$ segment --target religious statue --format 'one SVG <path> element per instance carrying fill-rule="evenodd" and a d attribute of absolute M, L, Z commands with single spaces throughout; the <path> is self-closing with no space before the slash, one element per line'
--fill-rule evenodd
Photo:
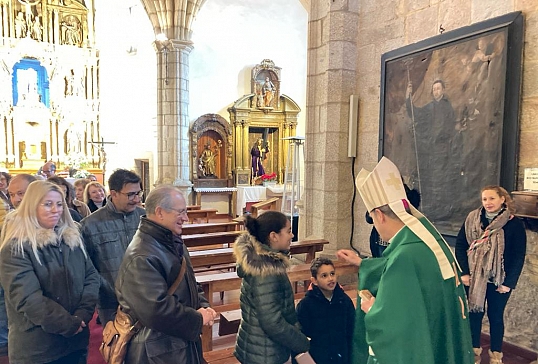
<path fill-rule="evenodd" d="M 64 28 L 64 33 L 63 44 L 68 45 L 80 45 L 82 36 L 81 33 L 80 25 L 75 17 L 71 15 L 65 18 L 67 19 L 61 23 L 63 30 Z"/>
<path fill-rule="evenodd" d="M 263 86 L 264 103 L 264 107 L 272 107 L 272 104 L 276 88 L 270 79 L 268 75 Z"/>
<path fill-rule="evenodd" d="M 252 164 L 252 178 L 259 177 L 266 173 L 265 172 L 262 161 L 265 157 L 265 154 L 269 152 L 267 145 L 263 145 L 263 139 L 259 138 L 254 145 L 251 150 Z"/>
<path fill-rule="evenodd" d="M 212 150 L 211 145 L 209 142 L 205 145 L 205 148 L 201 154 L 199 158 L 199 163 L 202 173 L 204 177 L 216 177 L 216 158 L 218 155 L 218 151 L 222 146 L 222 141 L 218 140 L 216 144 Z"/>
<path fill-rule="evenodd" d="M 22 12 L 18 12 L 18 13 L 15 19 L 15 34 L 16 38 L 22 38 L 25 36 L 27 28 L 26 20 L 24 19 L 24 15 Z"/>
<path fill-rule="evenodd" d="M 34 22 L 32 26 L 32 32 L 31 34 L 33 39 L 40 41 L 42 40 L 42 32 L 43 28 L 40 22 L 39 16 L 36 16 Z"/>

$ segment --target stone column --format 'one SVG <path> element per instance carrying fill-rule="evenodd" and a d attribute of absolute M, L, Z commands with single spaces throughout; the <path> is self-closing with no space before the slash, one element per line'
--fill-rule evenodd
<path fill-rule="evenodd" d="M 352 159 L 347 157 L 349 101 L 349 96 L 356 92 L 358 50 L 357 46 L 359 15 L 359 0 L 343 0 L 335 2 L 312 2 L 309 19 L 307 94 L 307 117 L 305 151 L 305 183 L 304 204 L 306 237 L 322 237 L 330 240 L 330 245 L 324 249 L 324 254 L 330 254 L 339 248 L 349 247 L 349 240 L 351 232 L 350 209 L 350 202 L 353 191 L 353 181 L 351 175 L 351 167 Z"/>
<path fill-rule="evenodd" d="M 180 188 L 187 195 L 192 191 L 192 185 L 190 181 L 189 154 L 189 136 L 188 132 L 189 122 L 188 106 L 189 102 L 188 84 L 189 80 L 189 54 L 193 48 L 192 42 L 177 40 L 168 40 L 160 43 L 154 42 L 158 61 L 157 94 L 158 112 L 157 116 L 158 154 L 158 179 L 157 184 L 171 184 Z"/>

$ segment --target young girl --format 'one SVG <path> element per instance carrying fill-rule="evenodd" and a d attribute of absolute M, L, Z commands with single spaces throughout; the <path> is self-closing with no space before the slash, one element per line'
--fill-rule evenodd
<path fill-rule="evenodd" d="M 246 217 L 245 224 L 248 234 L 240 235 L 234 245 L 234 251 L 238 265 L 237 274 L 243 279 L 240 296 L 242 316 L 234 354 L 242 364 L 283 364 L 292 356 L 309 350 L 309 342 L 306 336 L 298 328 L 292 288 L 286 272 L 289 263 L 288 252 L 293 235 L 290 222 L 284 214 L 274 211 L 268 211 L 256 218 Z"/>

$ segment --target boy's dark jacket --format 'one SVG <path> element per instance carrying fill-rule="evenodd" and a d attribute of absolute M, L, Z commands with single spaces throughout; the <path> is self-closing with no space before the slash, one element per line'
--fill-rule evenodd
<path fill-rule="evenodd" d="M 351 344 L 354 328 L 355 308 L 352 301 L 338 284 L 334 290 L 332 300 L 327 300 L 317 285 L 312 284 L 305 296 L 299 303 L 297 307 L 298 318 L 302 331 L 306 336 L 311 338 L 310 353 L 317 364 L 350 364 L 350 359 Z"/>

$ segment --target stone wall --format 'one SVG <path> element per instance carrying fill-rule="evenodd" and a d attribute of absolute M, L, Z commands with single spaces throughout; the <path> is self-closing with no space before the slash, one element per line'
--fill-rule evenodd
<path fill-rule="evenodd" d="M 514 11 L 523 11 L 525 18 L 525 36 L 522 89 L 520 146 L 518 171 L 519 179 L 518 188 L 522 188 L 522 178 L 524 167 L 538 167 L 538 84 L 538 3 L 534 0 L 385 0 L 360 0 L 359 13 L 359 24 L 357 38 L 357 81 L 356 92 L 360 98 L 359 150 L 357 168 L 371 168 L 377 163 L 377 145 L 379 125 L 380 81 L 381 55 L 388 51 L 437 35 L 441 26 L 447 31 L 452 30 Z M 528 245 L 526 266 L 517 288 L 510 299 L 506 316 L 506 340 L 538 352 L 538 233 L 528 230 Z M 358 203 L 356 210 L 357 219 L 354 240 L 364 253 L 368 251 L 368 238 L 370 227 L 363 222 L 362 215 L 364 208 L 363 203 Z"/>

